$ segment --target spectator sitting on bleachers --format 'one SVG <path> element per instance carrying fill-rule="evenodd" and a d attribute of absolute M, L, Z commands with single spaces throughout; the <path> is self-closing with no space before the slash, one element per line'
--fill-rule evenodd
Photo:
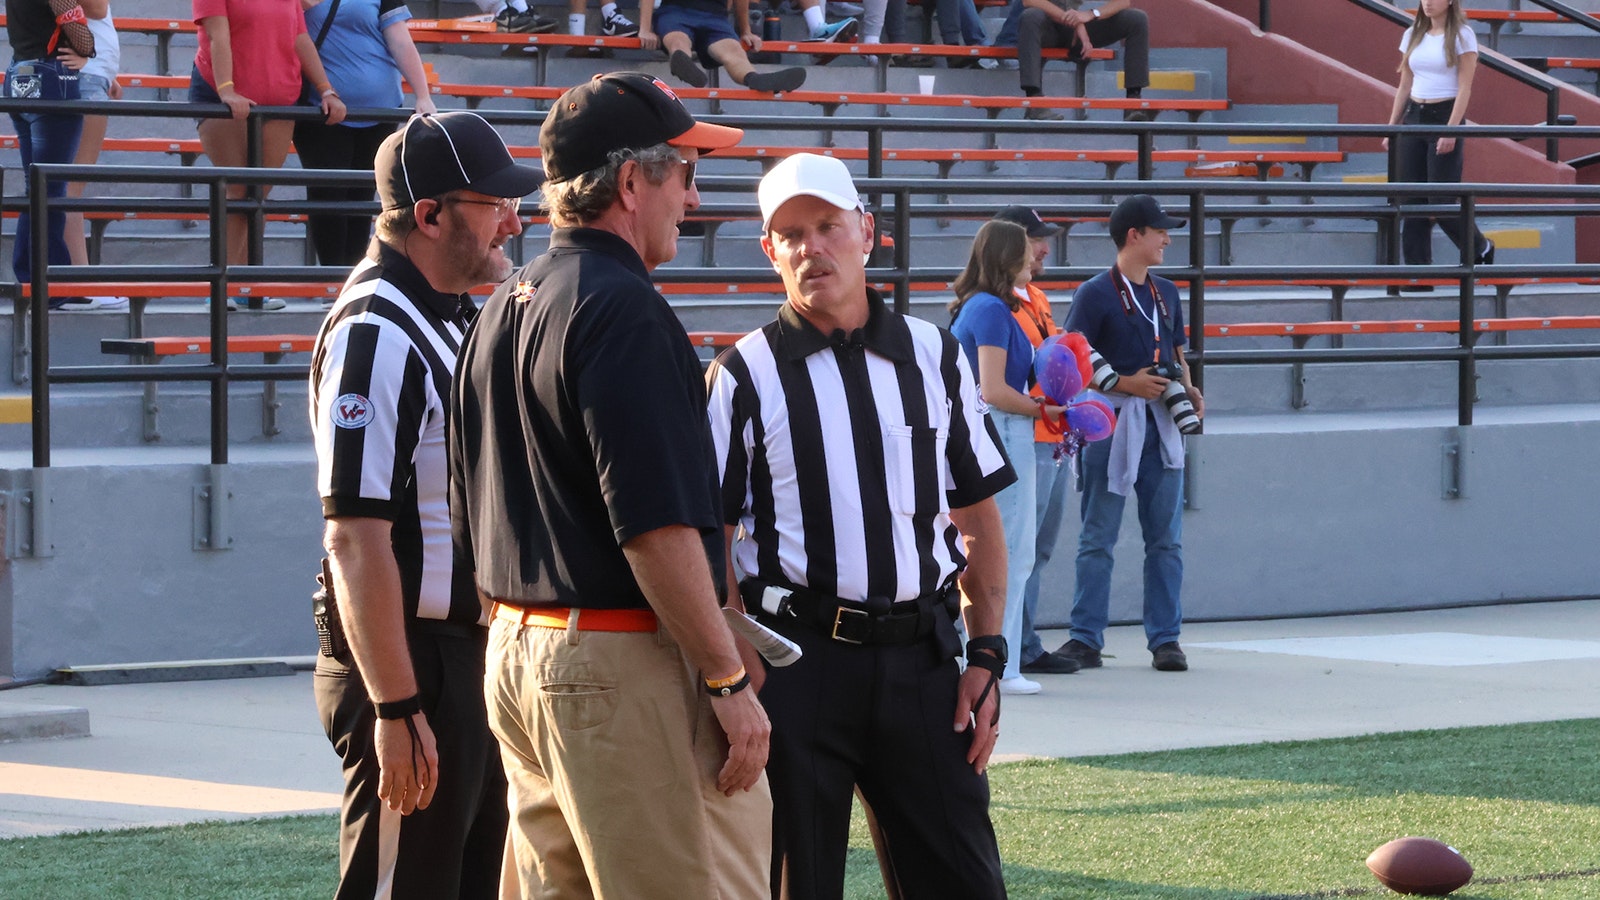
<path fill-rule="evenodd" d="M 1124 43 L 1124 82 L 1128 98 L 1140 97 L 1149 80 L 1149 34 L 1147 13 L 1131 7 L 1131 0 L 1111 0 L 1087 12 L 1080 9 L 1084 0 L 1013 0 L 1013 4 L 1028 7 L 1020 13 L 1016 35 L 1020 88 L 1027 97 L 1042 96 L 1042 48 L 1068 48 L 1075 58 L 1095 47 L 1102 47 L 1119 42 Z M 1034 107 L 1025 111 L 1025 118 L 1039 120 L 1060 120 L 1064 116 L 1056 110 Z M 1124 118 L 1131 120 L 1148 120 L 1149 114 L 1142 110 L 1127 110 Z"/>
<path fill-rule="evenodd" d="M 481 11 L 487 14 L 493 14 L 497 30 L 506 33 L 553 33 L 559 25 L 555 20 L 538 15 L 529 8 L 526 0 L 474 0 Z"/>
<path fill-rule="evenodd" d="M 833 42 L 847 42 L 857 35 L 858 25 L 856 18 L 845 18 L 829 24 L 826 19 L 827 10 L 824 0 L 801 0 L 801 13 L 805 22 L 808 41 Z M 883 0 L 868 0 L 869 5 L 875 2 L 881 7 Z"/>
<path fill-rule="evenodd" d="M 805 82 L 806 73 L 803 67 L 790 67 L 769 72 L 755 72 L 747 54 L 760 50 L 762 41 L 750 30 L 748 0 L 735 0 L 734 20 L 741 30 L 736 35 L 723 5 L 717 0 L 662 0 L 659 10 L 641 3 L 639 36 L 644 49 L 664 49 L 669 55 L 672 75 L 694 87 L 704 87 L 708 82 L 708 74 L 702 66 L 722 65 L 735 82 L 757 91 L 779 93 L 796 90 Z M 651 29 L 653 24 L 659 27 L 661 35 Z M 699 55 L 699 64 L 691 54 Z"/>

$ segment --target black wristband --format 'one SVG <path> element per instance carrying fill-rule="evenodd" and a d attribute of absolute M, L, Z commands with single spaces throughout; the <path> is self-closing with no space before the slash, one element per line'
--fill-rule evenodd
<path fill-rule="evenodd" d="M 421 711 L 420 695 L 415 694 L 410 697 L 402 700 L 390 702 L 374 702 L 375 713 L 379 719 L 393 720 L 406 719 Z"/>
<path fill-rule="evenodd" d="M 1008 659 L 1008 646 L 1006 640 L 1002 635 L 995 634 L 975 637 L 968 641 L 966 647 L 966 655 L 969 665 L 975 665 L 994 671 L 995 667 L 989 663 L 997 662 L 1001 670 Z M 991 651 L 986 654 L 980 651 Z"/>
<path fill-rule="evenodd" d="M 726 697 L 738 693 L 750 686 L 750 677 L 747 672 L 742 678 L 733 684 L 724 687 L 716 688 L 707 687 L 706 690 L 709 695 L 713 697 Z"/>

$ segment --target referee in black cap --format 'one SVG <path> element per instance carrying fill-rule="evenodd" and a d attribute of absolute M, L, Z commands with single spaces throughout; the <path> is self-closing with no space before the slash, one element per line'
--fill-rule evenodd
<path fill-rule="evenodd" d="M 539 170 L 515 164 L 493 127 L 473 113 L 416 116 L 382 143 L 374 165 L 383 208 L 368 256 L 355 268 L 317 336 L 310 379 L 310 401 L 333 600 L 320 602 L 316 700 L 327 734 L 343 761 L 345 792 L 341 817 L 339 898 L 488 898 L 497 896 L 507 821 L 506 783 L 481 694 L 487 621 L 467 571 L 453 560 L 447 501 L 445 412 L 457 353 L 472 313 L 469 289 L 504 277 L 510 269 L 503 244 L 520 231 L 519 200 L 539 186 Z"/>

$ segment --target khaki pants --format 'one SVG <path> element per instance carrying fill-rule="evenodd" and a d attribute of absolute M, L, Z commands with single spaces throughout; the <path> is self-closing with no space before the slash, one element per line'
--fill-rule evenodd
<path fill-rule="evenodd" d="M 765 776 L 752 789 L 729 798 L 716 789 L 716 777 L 727 756 L 727 745 L 698 676 L 667 633 L 621 633 L 550 629 L 497 620 L 491 625 L 485 691 L 491 727 L 499 740 L 510 791 L 510 836 L 523 898 L 752 900 L 769 896 L 771 801 Z"/>

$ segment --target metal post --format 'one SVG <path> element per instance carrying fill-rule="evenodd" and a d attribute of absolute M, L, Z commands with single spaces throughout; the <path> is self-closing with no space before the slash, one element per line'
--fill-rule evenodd
<path fill-rule="evenodd" d="M 210 196 L 210 254 L 213 271 L 209 312 L 212 364 L 220 370 L 210 381 L 211 421 L 211 461 L 213 465 L 225 465 L 228 461 L 228 442 L 229 426 L 227 356 L 227 295 L 228 273 L 226 211 L 227 180 L 221 177 L 212 182 Z"/>
<path fill-rule="evenodd" d="M 32 444 L 33 466 L 37 469 L 49 468 L 50 462 L 50 395 L 48 374 L 49 362 L 48 317 L 49 296 L 47 271 L 49 242 L 47 202 L 47 177 L 35 164 L 28 172 L 28 207 L 30 216 L 31 294 L 30 303 L 32 315 L 30 322 L 32 350 L 31 362 L 32 390 Z"/>
<path fill-rule="evenodd" d="M 1190 267 L 1198 271 L 1195 279 L 1191 282 L 1189 322 L 1189 349 L 1194 358 L 1190 365 L 1190 374 L 1195 387 L 1201 390 L 1203 397 L 1204 363 L 1205 285 L 1206 261 L 1205 257 L 1206 197 L 1203 192 L 1197 191 L 1190 198 L 1190 237 L 1189 241 Z"/>
<path fill-rule="evenodd" d="M 1260 0 L 1258 16 L 1258 26 L 1261 31 L 1265 33 L 1271 33 L 1271 4 L 1270 0 Z"/>
<path fill-rule="evenodd" d="M 1464 239 L 1459 248 L 1461 266 L 1469 268 L 1469 274 L 1462 277 L 1459 287 L 1458 330 L 1459 344 L 1465 352 L 1458 364 L 1458 425 L 1465 426 L 1472 425 L 1474 399 L 1476 394 L 1474 350 L 1476 335 L 1473 329 L 1473 290 L 1476 280 L 1475 270 L 1477 249 L 1474 241 Z M 1475 196 L 1469 192 L 1462 196 L 1461 235 L 1476 235 Z"/>

